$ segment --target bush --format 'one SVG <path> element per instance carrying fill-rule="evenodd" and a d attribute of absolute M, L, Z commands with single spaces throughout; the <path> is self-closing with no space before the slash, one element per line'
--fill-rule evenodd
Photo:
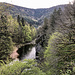
<path fill-rule="evenodd" d="M 2 66 L 0 68 L 0 75 L 47 75 L 43 72 L 41 71 L 43 70 L 39 70 L 41 69 L 36 66 L 38 64 L 34 62 L 36 61 L 32 60 L 25 60 L 22 62 L 16 61 L 16 62 Z"/>

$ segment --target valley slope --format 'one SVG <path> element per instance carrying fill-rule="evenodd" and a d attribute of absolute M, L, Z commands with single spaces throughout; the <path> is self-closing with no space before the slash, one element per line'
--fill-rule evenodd
<path fill-rule="evenodd" d="M 67 6 L 65 5 L 60 5 L 49 8 L 37 9 L 32 9 L 23 7 L 10 4 L 6 3 L 0 3 L 0 6 L 5 6 L 10 5 L 10 8 L 9 6 L 8 10 L 13 17 L 17 17 L 17 15 L 19 15 L 25 19 L 26 21 L 32 25 L 41 25 L 43 22 L 43 20 L 46 16 L 48 19 L 54 10 L 55 9 L 59 9 L 60 7 L 63 11 L 64 10 L 64 6 Z"/>

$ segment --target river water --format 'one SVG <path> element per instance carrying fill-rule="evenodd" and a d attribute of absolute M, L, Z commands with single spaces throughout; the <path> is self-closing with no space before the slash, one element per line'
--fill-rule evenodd
<path fill-rule="evenodd" d="M 27 45 L 25 46 L 24 46 L 20 48 L 19 49 L 18 51 L 19 57 L 18 56 L 19 60 L 23 61 L 25 59 L 35 59 L 36 57 L 36 47 L 31 45 Z"/>
<path fill-rule="evenodd" d="M 23 55 L 21 58 L 21 60 L 28 59 L 35 59 L 36 57 L 36 49 L 37 48 L 34 47 L 30 48 L 30 50 L 26 53 L 28 54 Z"/>

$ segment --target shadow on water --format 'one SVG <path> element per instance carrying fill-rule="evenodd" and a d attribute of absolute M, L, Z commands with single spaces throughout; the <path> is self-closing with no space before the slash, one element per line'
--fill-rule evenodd
<path fill-rule="evenodd" d="M 21 48 L 18 49 L 17 53 L 19 54 L 18 58 L 20 59 L 18 60 L 22 60 L 22 59 L 30 50 L 31 52 L 32 47 L 34 47 L 34 45 L 30 44 L 31 45 L 26 45 L 21 47 Z"/>

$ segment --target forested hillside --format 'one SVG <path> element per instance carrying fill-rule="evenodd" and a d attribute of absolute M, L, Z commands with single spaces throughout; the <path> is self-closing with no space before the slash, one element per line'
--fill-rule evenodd
<path fill-rule="evenodd" d="M 18 6 L 10 4 L 4 3 L 0 3 L 0 6 L 5 6 L 9 5 L 11 6 L 7 8 L 7 12 L 8 10 L 13 17 L 17 17 L 17 15 L 21 15 L 21 17 L 23 17 L 26 21 L 32 25 L 41 25 L 42 24 L 45 17 L 49 18 L 50 15 L 56 7 L 56 9 L 62 8 L 60 9 L 64 10 L 64 6 L 66 5 L 60 5 L 49 8 L 41 9 L 32 9 Z"/>
<path fill-rule="evenodd" d="M 36 41 L 38 43 L 37 47 L 37 51 L 39 54 L 38 54 L 40 62 L 42 63 L 38 64 L 41 66 L 41 70 L 42 68 L 45 73 L 46 71 L 46 75 L 75 75 L 75 1 L 73 4 L 69 4 L 66 6 L 64 11 L 63 12 L 60 8 L 57 10 L 55 9 L 50 18 L 50 19 L 45 18 L 44 21 L 44 23 L 42 27 L 39 27 L 38 32 L 38 36 L 36 37 L 40 38 Z M 38 50 L 39 51 L 38 48 L 39 47 L 40 47 L 40 51 L 39 53 Z"/>
<path fill-rule="evenodd" d="M 4 3 L 2 4 L 1 2 L 0 13 L 0 75 L 75 75 L 75 0 L 72 5 L 71 3 L 70 3 L 65 6 L 65 7 L 61 5 L 56 7 L 55 9 L 55 7 L 47 9 L 29 9 L 16 6 L 15 6 L 8 4 Z M 13 48 L 16 47 L 21 47 L 22 45 L 26 47 L 26 43 L 29 43 L 34 40 L 36 43 L 35 47 L 36 49 L 36 59 L 32 59 L 28 60 L 26 59 L 22 61 L 18 60 L 20 61 L 11 62 L 9 62 L 13 60 L 10 58 L 10 54 L 13 52 Z M 25 20 L 25 17 L 33 19 L 34 21 L 38 21 L 40 25 L 39 19 L 40 20 L 44 20 L 42 26 L 40 26 L 36 29 L 32 23 L 32 25 L 27 22 L 27 20 Z M 22 48 L 19 49 L 22 51 Z M 9 9 L 13 8 L 12 9 L 12 10 Z M 7 12 L 9 11 L 10 13 Z M 23 13 L 25 14 L 20 14 Z M 23 51 L 24 53 L 24 48 Z M 61 7 L 63 8 L 60 8 Z"/>

